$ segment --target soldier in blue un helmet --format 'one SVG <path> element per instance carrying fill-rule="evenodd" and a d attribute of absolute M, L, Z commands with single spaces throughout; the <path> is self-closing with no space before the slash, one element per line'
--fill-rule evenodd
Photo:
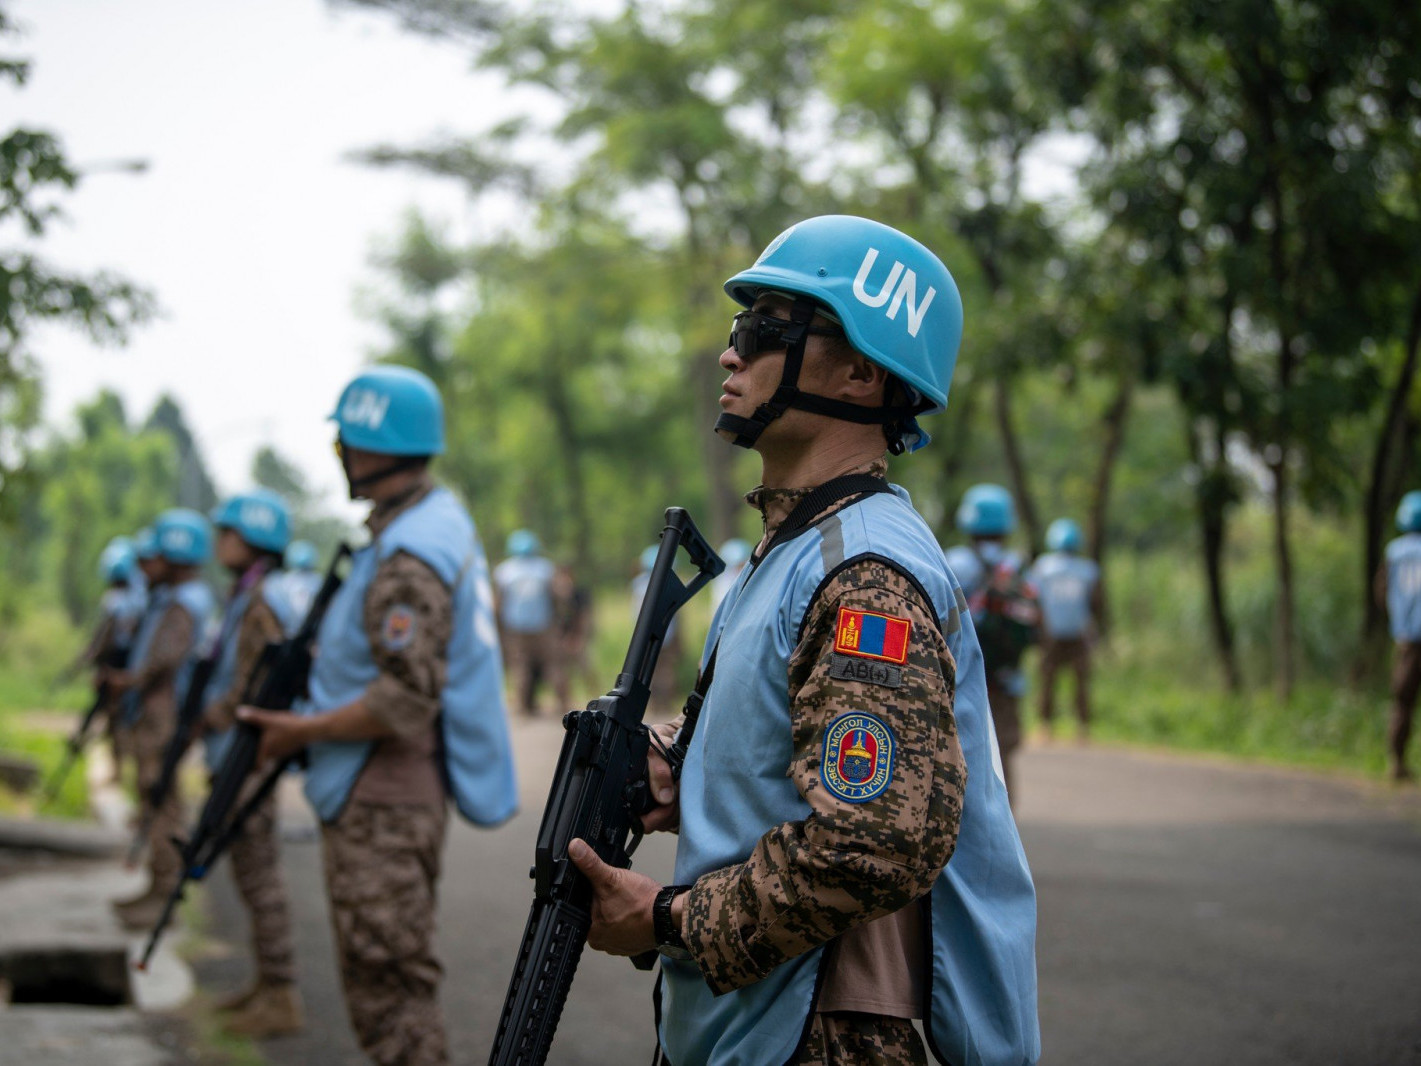
<path fill-rule="evenodd" d="M 233 576 L 218 635 L 210 654 L 215 664 L 206 688 L 202 716 L 206 762 L 210 773 L 218 773 L 234 735 L 236 709 L 250 686 L 264 648 L 293 635 L 304 617 L 306 604 L 295 601 L 280 569 L 290 536 L 291 515 L 285 500 L 274 492 L 260 489 L 227 497 L 212 513 L 218 562 Z M 227 1031 L 256 1039 L 300 1031 L 305 1021 L 297 985 L 288 895 L 281 867 L 277 828 L 276 793 L 272 793 L 251 812 L 230 848 L 232 875 L 249 916 L 255 971 L 250 987 L 218 1004 Z M 252 773 L 240 802 L 244 805 L 260 784 L 261 774 Z"/>
<path fill-rule="evenodd" d="M 177 726 L 178 701 L 199 654 L 200 646 L 215 606 L 214 596 L 200 574 L 212 551 L 212 531 L 207 519 L 195 511 L 179 508 L 163 512 L 153 525 L 151 543 L 141 543 L 137 552 L 149 579 L 149 602 L 133 641 L 127 669 L 109 674 L 110 684 L 123 694 L 123 714 L 130 727 L 144 817 L 151 816 L 148 865 L 150 877 L 147 889 L 136 897 L 114 904 L 119 918 L 128 928 L 141 929 L 154 925 L 181 872 L 181 860 L 174 839 L 183 831 L 181 792 L 175 781 L 161 808 L 150 812 L 152 789 L 161 773 L 163 753 Z"/>
<path fill-rule="evenodd" d="M 1047 552 L 1034 560 L 1025 577 L 1035 589 L 1040 603 L 1042 636 L 1040 717 L 1048 737 L 1053 725 L 1056 678 L 1059 671 L 1070 668 L 1075 674 L 1075 703 L 1080 741 L 1087 739 L 1090 722 L 1089 686 L 1091 650 L 1095 619 L 1099 608 L 1099 566 L 1081 553 L 1082 537 L 1079 526 L 1070 518 L 1060 518 L 1052 522 L 1046 533 Z"/>
<path fill-rule="evenodd" d="M 506 544 L 507 557 L 494 569 L 492 578 L 501 645 L 504 651 L 507 671 L 513 676 L 520 710 L 529 717 L 537 713 L 537 692 L 540 682 L 546 681 L 553 687 L 559 715 L 569 709 L 569 693 L 556 629 L 557 599 L 557 566 L 542 554 L 539 538 L 529 529 L 518 529 L 509 534 Z"/>
<path fill-rule="evenodd" d="M 325 874 L 343 989 L 353 1029 L 364 1053 L 380 1066 L 443 1066 L 449 1055 L 438 991 L 443 970 L 433 951 L 436 891 L 450 800 L 475 825 L 499 825 L 516 811 L 517 794 L 488 567 L 473 521 L 454 495 L 431 480 L 429 462 L 444 451 L 443 404 L 430 379 L 407 367 L 379 366 L 360 373 L 343 389 L 331 418 L 338 425 L 337 447 L 352 497 L 374 504 L 367 521 L 372 542 L 355 553 L 349 573 L 320 626 L 307 699 L 290 714 L 240 707 L 238 717 L 263 728 L 262 761 L 307 750 L 306 794 L 322 823 Z"/>
<path fill-rule="evenodd" d="M 1388 612 L 1391 634 L 1395 641 L 1388 722 L 1388 760 L 1390 777 L 1397 782 L 1413 780 L 1413 773 L 1407 764 L 1407 751 L 1418 694 L 1421 690 L 1421 491 L 1411 491 L 1402 496 L 1396 516 L 1396 526 L 1401 534 L 1387 545 L 1383 563 L 1376 577 L 1375 590 L 1378 601 Z"/>
<path fill-rule="evenodd" d="M 962 307 L 955 283 L 938 256 L 904 233 L 862 218 L 823 215 L 788 228 L 724 288 L 741 309 L 733 318 L 716 432 L 760 456 L 763 479 L 747 499 L 763 520 L 761 543 L 712 620 L 698 688 L 704 698 L 679 780 L 660 754 L 648 759 L 653 792 L 664 804 L 643 819 L 647 829 L 678 828 L 675 884 L 664 886 L 632 870 L 611 870 L 581 841 L 568 851 L 595 889 L 590 946 L 620 955 L 657 949 L 662 956 L 658 1033 L 667 1058 L 679 1066 L 715 1063 L 925 1063 L 929 1047 L 938 1061 L 1022 1065 L 1038 1060 L 1034 888 L 1009 806 L 991 725 L 981 655 L 961 590 L 906 492 L 886 480 L 888 455 L 915 451 L 929 442 L 918 418 L 943 410 L 961 337 Z M 653 729 L 665 741 L 674 723 Z"/>

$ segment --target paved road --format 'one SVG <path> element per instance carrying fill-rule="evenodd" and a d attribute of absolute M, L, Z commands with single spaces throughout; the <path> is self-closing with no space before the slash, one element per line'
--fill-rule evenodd
<path fill-rule="evenodd" d="M 1421 798 L 1311 775 L 1104 749 L 1063 747 L 1029 749 L 1020 759 L 1019 819 L 1040 895 L 1039 959 L 1044 1062 L 1054 1066 L 1213 1066 L 1398 1066 L 1421 1063 Z M 484 1063 L 531 895 L 525 872 L 560 733 L 556 723 L 540 719 L 517 726 L 526 812 L 495 832 L 459 827 L 450 836 L 442 888 L 440 943 L 447 973 L 444 997 L 455 1063 Z M 311 1019 L 306 1033 L 262 1045 L 277 1066 L 360 1065 L 337 991 L 316 841 L 299 839 L 310 818 L 297 801 L 289 806 L 286 854 L 297 903 L 301 981 Z M 650 980 L 621 960 L 586 954 L 550 1062 L 571 1065 L 647 1063 L 651 1046 Z M 242 938 L 245 924 L 226 876 L 217 876 L 211 896 L 217 932 Z M 248 967 L 240 950 L 199 964 L 199 979 L 220 991 L 240 984 Z M 656 877 L 670 877 L 670 841 L 651 839 L 637 865 Z"/>

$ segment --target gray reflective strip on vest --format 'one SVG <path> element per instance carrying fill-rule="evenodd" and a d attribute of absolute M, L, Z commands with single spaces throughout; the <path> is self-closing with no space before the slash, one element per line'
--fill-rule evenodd
<path fill-rule="evenodd" d="M 818 526 L 821 537 L 821 556 L 826 573 L 832 573 L 844 560 L 844 548 L 841 521 L 835 513 Z"/>
<path fill-rule="evenodd" d="M 958 586 L 954 591 L 958 611 L 966 611 L 968 608 L 968 601 L 966 596 L 962 589 Z"/>

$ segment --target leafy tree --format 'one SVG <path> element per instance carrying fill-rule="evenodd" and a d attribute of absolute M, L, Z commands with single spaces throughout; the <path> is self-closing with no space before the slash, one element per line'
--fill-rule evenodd
<path fill-rule="evenodd" d="M 57 197 L 75 188 L 83 176 L 68 163 L 58 137 L 46 131 L 16 127 L 0 138 L 0 228 L 19 231 L 20 241 L 0 247 L 0 528 L 16 521 L 20 489 L 26 486 L 27 465 L 40 412 L 40 374 L 25 344 L 33 327 L 43 321 L 59 321 L 79 326 L 99 343 L 124 342 L 131 327 L 146 320 L 152 313 L 152 296 L 129 282 L 107 272 L 86 276 L 61 272 L 38 255 L 36 248 L 51 224 L 63 215 Z M 0 79 L 22 88 L 30 72 L 27 61 L 0 56 Z M 0 36 L 16 33 L 14 24 L 0 7 Z"/>
<path fill-rule="evenodd" d="M 217 494 L 196 441 L 188 427 L 180 407 L 172 397 L 165 394 L 159 400 L 143 426 L 144 431 L 164 432 L 173 441 L 178 459 L 179 471 L 173 505 L 191 508 L 206 514 L 217 502 Z"/>

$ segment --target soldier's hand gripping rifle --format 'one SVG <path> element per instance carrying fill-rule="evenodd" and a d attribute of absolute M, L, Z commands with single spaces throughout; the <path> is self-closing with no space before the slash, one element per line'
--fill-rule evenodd
<path fill-rule="evenodd" d="M 593 893 L 589 882 L 567 856 L 567 846 L 574 837 L 584 840 L 609 865 L 626 869 L 641 838 L 640 816 L 656 807 L 647 776 L 648 731 L 643 723 L 653 672 L 674 613 L 725 566 L 682 508 L 671 508 L 666 511 L 666 524 L 624 665 L 611 692 L 564 717 L 566 733 L 537 838 L 533 871 L 535 895 L 490 1058 L 490 1066 L 541 1066 L 545 1061 L 590 928 Z M 685 585 L 673 571 L 677 549 L 684 546 L 699 572 Z M 655 965 L 654 951 L 633 960 L 641 970 Z"/>
<path fill-rule="evenodd" d="M 158 811 L 162 808 L 173 789 L 181 762 L 191 743 L 196 726 L 202 716 L 206 691 L 220 653 L 220 646 L 196 662 L 191 673 L 174 731 L 165 749 L 159 775 L 149 791 L 145 812 L 132 840 L 125 862 L 126 867 L 132 867 L 136 864 L 149 835 Z"/>
<path fill-rule="evenodd" d="M 93 701 L 68 739 L 64 756 L 45 784 L 38 801 L 39 808 L 47 807 L 57 796 L 83 749 L 90 738 L 90 731 L 98 715 L 110 702 L 112 694 L 111 686 L 101 677 Z M 96 665 L 103 669 L 123 670 L 127 663 L 128 649 L 113 649 L 100 656 Z"/>
<path fill-rule="evenodd" d="M 236 807 L 256 764 L 262 730 L 246 722 L 239 722 L 192 833 L 187 840 L 177 840 L 183 870 L 151 934 L 136 968 L 144 971 L 189 882 L 200 882 L 230 844 L 240 833 L 246 820 L 275 787 L 284 771 L 300 756 L 292 756 L 270 769 L 250 798 L 240 809 Z M 314 641 L 322 620 L 342 582 L 341 563 L 350 556 L 350 549 L 342 543 L 297 633 L 287 640 L 268 644 L 250 677 L 243 703 L 262 709 L 287 710 L 306 693 Z"/>

